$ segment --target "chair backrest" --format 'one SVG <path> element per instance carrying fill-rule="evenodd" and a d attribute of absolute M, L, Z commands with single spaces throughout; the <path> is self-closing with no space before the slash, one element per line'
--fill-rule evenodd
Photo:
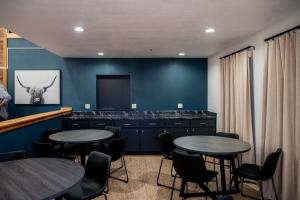
<path fill-rule="evenodd" d="M 120 127 L 110 126 L 105 126 L 105 128 L 103 129 L 113 132 L 113 134 L 112 138 L 115 139 L 119 138 L 120 136 Z"/>
<path fill-rule="evenodd" d="M 177 151 L 179 150 L 174 150 L 173 153 L 173 160 L 174 168 L 178 175 L 183 179 L 188 180 L 192 180 L 197 178 L 205 171 L 206 171 L 205 161 L 204 161 L 202 156 L 201 155 L 189 154 L 185 152 Z"/>
<path fill-rule="evenodd" d="M 239 135 L 236 133 L 221 132 L 217 132 L 216 135 L 217 136 L 222 137 L 226 137 L 235 139 L 239 139 Z"/>
<path fill-rule="evenodd" d="M 0 153 L 0 162 L 10 161 L 15 160 L 24 159 L 28 157 L 26 152 L 24 151 L 10 151 L 12 152 L 8 152 Z"/>
<path fill-rule="evenodd" d="M 111 160 L 114 161 L 115 161 L 119 159 L 124 155 L 125 151 L 125 150 L 127 143 L 128 138 L 127 137 L 123 137 L 118 139 L 113 139 L 109 141 L 108 146 L 108 152 L 105 152 L 111 156 Z"/>
<path fill-rule="evenodd" d="M 41 141 L 45 143 L 49 143 L 50 142 L 49 137 L 51 135 L 58 132 L 62 131 L 62 129 L 56 128 L 57 129 L 52 129 L 44 131 L 41 138 Z"/>
<path fill-rule="evenodd" d="M 274 174 L 276 170 L 277 166 L 281 153 L 282 155 L 282 150 L 283 149 L 279 148 L 275 151 L 277 152 L 270 153 L 266 158 L 263 164 L 260 169 L 260 173 L 259 178 L 262 180 L 266 180 L 271 178 Z"/>
<path fill-rule="evenodd" d="M 110 171 L 111 159 L 111 158 L 109 155 L 99 152 L 94 151 L 90 153 L 86 164 L 85 170 L 85 178 L 94 181 L 99 184 L 103 186 L 107 184 L 108 179 Z"/>
<path fill-rule="evenodd" d="M 160 143 L 161 149 L 161 153 L 164 155 L 170 155 L 175 148 L 173 140 L 174 140 L 172 134 L 168 133 L 162 133 L 158 135 Z"/>
<path fill-rule="evenodd" d="M 51 143 L 46 143 L 36 142 L 37 141 L 33 142 L 33 145 L 36 157 L 57 157 L 56 153 L 55 152 Z"/>

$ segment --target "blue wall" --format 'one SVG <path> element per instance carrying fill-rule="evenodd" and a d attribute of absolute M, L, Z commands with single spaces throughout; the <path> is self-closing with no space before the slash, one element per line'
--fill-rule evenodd
<path fill-rule="evenodd" d="M 27 69 L 60 69 L 62 72 L 62 105 L 33 106 L 15 105 L 12 101 L 9 106 L 9 112 L 11 118 L 58 109 L 62 106 L 72 106 L 74 110 L 84 110 L 84 103 L 90 103 L 94 110 L 96 106 L 96 75 L 100 74 L 107 75 L 111 74 L 124 75 L 130 75 L 131 79 L 131 102 L 137 104 L 139 110 L 176 109 L 179 102 L 184 104 L 184 109 L 207 109 L 207 58 L 190 59 L 155 58 L 143 59 L 84 59 L 62 58 L 24 39 L 10 39 L 8 43 L 9 49 L 9 55 L 8 59 L 9 67 L 8 73 L 9 77 L 8 91 L 13 97 L 14 93 L 14 70 Z M 6 133 L 0 135 L 0 152 L 19 149 L 25 149 L 32 153 L 32 140 L 39 140 L 43 130 L 59 127 L 61 124 L 61 119 L 56 119 Z"/>
<path fill-rule="evenodd" d="M 68 58 L 64 59 L 44 49 L 21 49 L 19 48 L 37 47 L 37 46 L 23 39 L 11 39 L 8 44 L 9 48 L 9 85 L 8 90 L 13 96 L 14 92 L 14 70 L 23 69 L 58 69 L 62 70 L 62 106 L 71 106 L 76 110 L 84 110 L 84 103 L 91 103 L 92 109 L 96 109 L 96 75 L 100 74 L 107 75 L 111 74 L 124 75 L 130 75 L 131 79 L 131 102 L 137 104 L 139 110 L 177 109 L 177 103 L 183 103 L 185 109 L 207 109 L 207 58 L 191 59 L 174 59 L 164 58 L 142 59 L 78 59 Z M 19 106 L 11 103 L 9 109 L 12 117 L 22 116 L 34 113 L 51 110 L 60 107 L 55 105 L 49 106 Z"/>

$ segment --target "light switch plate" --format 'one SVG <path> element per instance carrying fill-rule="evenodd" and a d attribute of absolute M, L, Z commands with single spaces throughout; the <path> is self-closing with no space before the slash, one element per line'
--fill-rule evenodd
<path fill-rule="evenodd" d="M 131 104 L 131 108 L 133 109 L 137 109 L 137 104 Z"/>
<path fill-rule="evenodd" d="M 85 104 L 85 109 L 90 109 L 91 108 L 90 104 Z"/>
<path fill-rule="evenodd" d="M 182 103 L 178 103 L 177 107 L 179 108 L 177 109 L 182 109 L 183 108 L 183 104 Z"/>

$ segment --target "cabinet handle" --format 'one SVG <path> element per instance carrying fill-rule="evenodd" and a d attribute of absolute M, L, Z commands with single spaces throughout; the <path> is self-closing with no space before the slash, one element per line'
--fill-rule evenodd
<path fill-rule="evenodd" d="M 189 131 L 187 128 L 186 130 L 187 134 Z"/>
<path fill-rule="evenodd" d="M 176 122 L 175 125 L 181 125 L 183 123 Z"/>
<path fill-rule="evenodd" d="M 141 133 L 144 133 L 144 130 L 142 130 Z"/>
<path fill-rule="evenodd" d="M 128 123 L 124 123 L 126 124 L 123 124 L 123 126 L 130 126 L 132 124 Z"/>
<path fill-rule="evenodd" d="M 73 123 L 72 126 L 79 126 L 81 124 Z"/>
<path fill-rule="evenodd" d="M 150 127 L 151 126 L 157 125 L 157 123 L 149 123 Z"/>
<path fill-rule="evenodd" d="M 96 125 L 103 126 L 106 124 L 104 123 L 99 123 Z"/>
<path fill-rule="evenodd" d="M 193 132 L 196 130 L 193 128 L 192 131 Z"/>
<path fill-rule="evenodd" d="M 200 125 L 206 125 L 208 123 L 202 122 L 201 121 Z"/>
<path fill-rule="evenodd" d="M 136 134 L 137 133 L 140 131 L 136 130 Z"/>

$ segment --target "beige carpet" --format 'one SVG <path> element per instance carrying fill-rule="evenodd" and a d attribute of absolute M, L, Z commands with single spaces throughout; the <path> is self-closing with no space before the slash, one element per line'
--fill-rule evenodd
<path fill-rule="evenodd" d="M 161 158 L 161 156 L 155 156 L 144 155 L 140 156 L 125 156 L 129 178 L 129 183 L 120 182 L 113 179 L 109 179 L 109 190 L 108 199 L 113 200 L 168 200 L 170 197 L 170 192 L 172 191 L 166 188 L 157 186 L 156 181 L 158 171 Z M 171 162 L 169 161 L 165 161 L 163 167 L 161 175 L 161 182 L 171 185 L 172 181 L 172 177 L 170 176 Z M 246 185 L 245 188 L 245 192 L 248 192 L 252 195 L 258 195 L 258 192 L 252 188 Z M 188 184 L 189 191 L 202 191 L 194 184 Z M 123 170 L 120 170 L 113 175 L 121 178 L 125 178 L 125 174 Z M 248 199 L 238 194 L 233 194 L 234 199 L 239 200 Z M 181 199 L 179 196 L 179 192 L 175 191 L 173 197 L 174 200 Z M 112 163 L 112 169 L 120 165 L 119 161 Z M 215 183 L 211 182 L 209 186 L 212 190 L 215 189 Z M 177 178 L 177 186 L 179 188 L 181 180 Z M 205 197 L 196 197 L 194 198 L 188 198 L 191 199 L 205 199 Z M 208 168 L 212 168 L 212 165 L 208 163 Z M 103 196 L 96 199 L 99 200 L 104 199 Z M 218 177 L 219 181 L 220 181 L 220 177 Z"/>

